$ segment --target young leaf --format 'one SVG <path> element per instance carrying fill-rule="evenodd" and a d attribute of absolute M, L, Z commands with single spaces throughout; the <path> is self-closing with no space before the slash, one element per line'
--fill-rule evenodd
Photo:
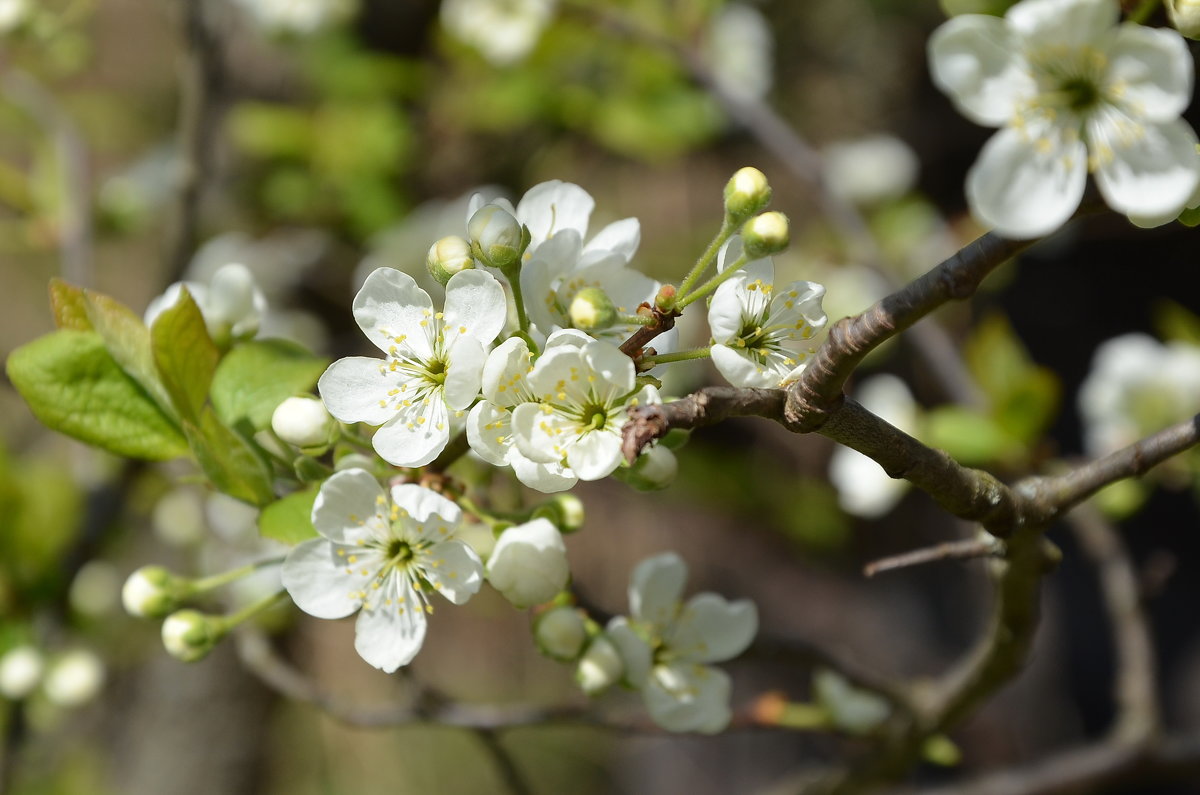
<path fill-rule="evenodd" d="M 151 345 L 154 362 L 162 382 L 180 416 L 195 421 L 205 402 L 220 355 L 219 351 L 209 336 L 203 316 L 197 304 L 185 288 L 176 303 L 156 317 L 151 329 Z"/>
<path fill-rule="evenodd" d="M 317 532 L 311 521 L 312 508 L 319 490 L 316 486 L 293 493 L 265 507 L 259 515 L 258 526 L 262 536 L 292 545 L 317 536 Z"/>
<path fill-rule="evenodd" d="M 250 443 L 219 420 L 211 407 L 206 406 L 200 411 L 197 422 L 185 419 L 183 426 L 197 463 L 219 491 L 253 505 L 265 506 L 275 499 L 270 468 Z"/>
<path fill-rule="evenodd" d="M 6 363 L 7 375 L 39 420 L 52 429 L 119 455 L 148 460 L 165 460 L 187 455 L 187 442 L 172 421 L 138 383 L 119 367 L 100 336 L 93 332 L 63 329 L 37 339 L 13 351 Z"/>
<path fill-rule="evenodd" d="M 172 403 L 158 375 L 154 363 L 149 331 L 140 318 L 124 305 L 107 295 L 85 290 L 84 296 L 88 320 L 101 337 L 116 363 L 151 395 L 165 411 L 170 412 Z"/>
<path fill-rule="evenodd" d="M 218 416 L 228 425 L 235 425 L 246 419 L 256 431 L 269 427 L 272 412 L 287 397 L 311 390 L 329 362 L 315 356 L 300 345 L 283 340 L 274 339 L 252 341 L 236 347 L 225 356 L 216 369 L 211 388 L 211 399 Z"/>
<path fill-rule="evenodd" d="M 57 327 L 82 331 L 89 331 L 93 330 L 91 322 L 88 318 L 86 301 L 83 289 L 70 284 L 57 277 L 50 279 L 49 289 L 51 306 L 55 321 Z"/>

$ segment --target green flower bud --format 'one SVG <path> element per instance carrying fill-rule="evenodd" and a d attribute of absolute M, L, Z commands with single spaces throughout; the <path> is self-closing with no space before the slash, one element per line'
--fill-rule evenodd
<path fill-rule="evenodd" d="M 613 475 L 638 491 L 652 491 L 664 489 L 674 481 L 678 471 L 678 462 L 673 452 L 664 446 L 655 445 L 642 453 L 630 467 L 617 469 Z"/>
<path fill-rule="evenodd" d="M 475 265 L 471 244 L 463 238 L 458 236 L 447 236 L 434 243 L 429 250 L 426 263 L 428 271 L 432 277 L 444 286 L 452 276 L 464 270 L 473 269 Z"/>
<path fill-rule="evenodd" d="M 514 216 L 498 205 L 490 204 L 479 209 L 468 222 L 468 233 L 474 255 L 487 265 L 503 270 L 518 262 L 527 243 L 526 234 L 521 225 Z"/>
<path fill-rule="evenodd" d="M 725 210 L 728 216 L 736 222 L 740 222 L 761 211 L 769 204 L 772 192 L 766 177 L 761 171 L 753 167 L 743 167 L 734 174 L 725 186 L 724 193 Z"/>
<path fill-rule="evenodd" d="M 675 285 L 670 284 L 666 284 L 661 286 L 655 297 L 654 302 L 655 308 L 661 312 L 666 313 L 670 313 L 675 309 L 677 294 L 677 289 Z"/>
<path fill-rule="evenodd" d="M 617 311 L 612 301 L 604 291 L 596 287 L 587 287 L 577 292 L 571 302 L 568 311 L 569 316 L 574 327 L 585 331 L 602 330 L 610 327 L 617 321 Z"/>
<path fill-rule="evenodd" d="M 550 658 L 563 662 L 571 662 L 579 658 L 587 638 L 585 619 L 579 610 L 573 607 L 559 606 L 542 613 L 535 618 L 533 628 L 535 643 L 540 652 Z"/>
<path fill-rule="evenodd" d="M 577 682 L 586 694 L 595 695 L 620 681 L 624 673 L 625 666 L 617 648 L 604 634 L 595 637 L 578 663 L 575 677 Z"/>
<path fill-rule="evenodd" d="M 327 411 L 322 401 L 313 397 L 288 397 L 276 407 L 271 418 L 271 427 L 275 434 L 286 443 L 302 449 L 316 453 L 322 452 L 337 436 L 339 429 L 338 423 Z"/>
<path fill-rule="evenodd" d="M 127 612 L 133 616 L 156 619 L 162 618 L 178 608 L 186 598 L 190 590 L 188 582 L 160 566 L 151 565 L 137 569 L 127 579 L 122 589 L 122 602 Z"/>
<path fill-rule="evenodd" d="M 751 259 L 766 257 L 784 250 L 789 245 L 789 224 L 785 215 L 777 211 L 770 211 L 759 215 L 746 222 L 742 229 L 744 253 Z"/>
<path fill-rule="evenodd" d="M 1200 39 L 1200 0 L 1166 0 L 1166 6 L 1171 23 L 1183 36 L 1194 39 Z"/>
<path fill-rule="evenodd" d="M 572 494 L 560 493 L 539 506 L 533 511 L 531 518 L 545 518 L 555 525 L 562 534 L 569 534 L 575 532 L 582 528 L 585 520 L 585 511 L 582 501 Z"/>
<path fill-rule="evenodd" d="M 226 631 L 222 617 L 207 615 L 192 609 L 185 609 L 176 612 L 167 617 L 162 626 L 162 638 L 164 646 L 170 655 L 184 662 L 195 662 L 205 657 L 223 637 Z"/>

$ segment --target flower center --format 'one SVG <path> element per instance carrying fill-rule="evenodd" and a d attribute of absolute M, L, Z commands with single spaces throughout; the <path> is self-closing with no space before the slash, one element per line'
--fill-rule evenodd
<path fill-rule="evenodd" d="M 438 384 L 444 384 L 446 379 L 446 373 L 447 367 L 446 362 L 437 358 L 428 361 L 426 365 L 426 372 L 428 379 Z"/>
<path fill-rule="evenodd" d="M 388 544 L 385 550 L 385 555 L 392 564 L 402 565 L 412 560 L 414 556 L 414 552 L 410 544 L 405 541 L 398 539 L 393 539 Z"/>
<path fill-rule="evenodd" d="M 1095 106 L 1100 99 L 1100 91 L 1094 82 L 1086 78 L 1078 77 L 1067 80 L 1063 83 L 1060 90 L 1064 96 L 1065 104 L 1072 110 L 1078 112 L 1085 111 Z"/>
<path fill-rule="evenodd" d="M 589 406 L 584 408 L 583 415 L 583 423 L 586 428 L 593 430 L 599 430 L 605 427 L 607 419 L 607 410 L 601 406 Z"/>

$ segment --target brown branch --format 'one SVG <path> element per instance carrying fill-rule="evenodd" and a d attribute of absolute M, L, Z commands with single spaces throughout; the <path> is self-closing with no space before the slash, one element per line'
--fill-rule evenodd
<path fill-rule="evenodd" d="M 782 422 L 785 394 L 781 390 L 726 387 L 707 387 L 679 400 L 664 404 L 643 405 L 629 409 L 629 420 L 623 429 L 623 454 L 631 464 L 646 445 L 663 436 L 672 428 L 690 429 L 715 424 L 731 417 L 744 416 L 761 416 Z"/>
<path fill-rule="evenodd" d="M 866 577 L 872 577 L 879 573 L 922 565 L 933 562 L 948 560 L 964 560 L 1001 555 L 1004 548 L 1002 542 L 990 535 L 982 538 L 975 538 L 943 543 L 876 560 L 866 565 L 863 570 Z"/>

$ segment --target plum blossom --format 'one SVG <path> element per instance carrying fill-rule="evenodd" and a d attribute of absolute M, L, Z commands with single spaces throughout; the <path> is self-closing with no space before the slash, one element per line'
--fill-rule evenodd
<path fill-rule="evenodd" d="M 1193 81 L 1193 59 L 1178 32 L 1129 23 L 1117 26 L 1120 6 L 1112 0 L 1022 0 L 1001 18 L 970 13 L 952 18 L 933 34 L 928 48 L 932 78 L 964 114 L 976 123 L 1002 129 L 988 141 L 967 177 L 967 198 L 977 218 L 1014 239 L 1047 235 L 1066 221 L 1080 204 L 1089 171 L 1094 173 L 1100 192 L 1110 207 L 1129 216 L 1166 222 L 1180 212 L 1200 181 L 1200 162 L 1194 130 L 1179 117 L 1190 101 Z"/>
<path fill-rule="evenodd" d="M 216 270 L 208 283 L 189 281 L 175 282 L 149 303 L 144 315 L 144 323 L 150 327 L 156 318 L 179 301 L 185 287 L 202 313 L 210 336 L 220 343 L 227 342 L 230 338 L 239 339 L 252 337 L 257 333 L 267 308 L 266 298 L 258 287 L 250 270 L 240 263 L 228 263 Z"/>
<path fill-rule="evenodd" d="M 444 0 L 441 7 L 441 20 L 447 31 L 460 40 L 478 49 L 488 61 L 501 67 L 523 59 L 536 44 L 544 28 L 549 24 L 555 5 L 554 0 Z"/>
<path fill-rule="evenodd" d="M 625 682 L 640 689 L 653 721 L 669 731 L 715 733 L 724 729 L 730 721 L 730 677 L 708 663 L 727 661 L 745 651 L 755 636 L 758 624 L 756 605 L 747 599 L 730 601 L 712 592 L 701 592 L 682 602 L 682 593 L 687 574 L 687 566 L 676 553 L 666 553 L 644 560 L 634 569 L 629 590 L 631 616 L 612 618 L 605 631 L 620 652 L 624 665 Z"/>
<path fill-rule="evenodd" d="M 808 281 L 791 282 L 777 291 L 774 287 L 774 266 L 768 257 L 751 261 L 737 274 L 717 288 L 709 308 L 708 318 L 713 337 L 711 352 L 713 362 L 722 375 L 734 386 L 771 388 L 778 387 L 798 376 L 806 364 L 809 342 L 826 323 L 826 316 L 820 305 L 825 287 Z M 722 271 L 742 256 L 741 238 L 734 237 L 722 248 L 717 266 Z"/>
<path fill-rule="evenodd" d="M 408 275 L 392 268 L 380 268 L 370 275 L 354 300 L 354 316 L 365 335 L 386 355 L 384 359 L 351 356 L 334 362 L 318 381 L 319 392 L 331 414 L 343 422 L 361 422 L 381 426 L 372 439 L 375 451 L 396 466 L 422 466 L 431 462 L 446 447 L 453 425 L 478 396 L 486 346 L 498 335 L 506 319 L 506 300 L 502 286 L 490 273 L 473 269 L 456 274 L 447 282 L 445 312 L 435 312 L 429 295 Z"/>
<path fill-rule="evenodd" d="M 438 493 L 414 484 L 395 485 L 387 493 L 366 470 L 352 469 L 334 474 L 321 488 L 313 508 L 312 520 L 321 538 L 303 542 L 291 551 L 282 565 L 282 584 L 303 611 L 319 618 L 341 618 L 357 612 L 355 648 L 366 662 L 389 673 L 409 663 L 420 649 L 426 633 L 427 617 L 433 610 L 428 591 L 435 589 L 454 604 L 463 604 L 480 589 L 483 579 L 483 565 L 474 551 L 457 537 L 462 517 L 459 507 Z"/>
<path fill-rule="evenodd" d="M 876 461 L 848 447 L 838 446 L 831 457 L 829 476 L 839 495 L 839 503 L 845 511 L 855 516 L 872 519 L 883 517 L 900 501 L 909 488 L 908 481 L 890 477 Z M 906 433 L 913 433 L 919 423 L 918 407 L 910 391 L 901 379 L 889 374 L 880 374 L 863 380 L 854 391 L 854 397 L 863 407 Z"/>
<path fill-rule="evenodd" d="M 512 434 L 520 452 L 532 461 L 546 463 L 565 463 L 580 480 L 598 480 L 611 474 L 621 462 L 621 428 L 627 420 L 627 408 L 634 405 L 662 402 L 654 386 L 645 386 L 635 394 L 636 380 L 633 361 L 614 345 L 603 341 L 592 341 L 580 346 L 561 345 L 550 348 L 541 356 L 527 376 L 528 387 L 539 402 L 524 402 L 512 410 Z"/>

